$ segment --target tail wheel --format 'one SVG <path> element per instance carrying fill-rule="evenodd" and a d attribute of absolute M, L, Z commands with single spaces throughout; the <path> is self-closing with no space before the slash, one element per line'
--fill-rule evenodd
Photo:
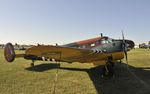
<path fill-rule="evenodd" d="M 7 43 L 5 46 L 4 50 L 4 54 L 6 61 L 11 62 L 13 62 L 15 58 L 15 53 L 13 45 L 11 43 Z"/>

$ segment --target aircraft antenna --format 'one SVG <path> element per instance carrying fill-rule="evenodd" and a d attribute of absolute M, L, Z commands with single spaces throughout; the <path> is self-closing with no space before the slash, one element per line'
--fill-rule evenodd
<path fill-rule="evenodd" d="M 100 33 L 100 36 L 103 37 L 103 33 Z"/>

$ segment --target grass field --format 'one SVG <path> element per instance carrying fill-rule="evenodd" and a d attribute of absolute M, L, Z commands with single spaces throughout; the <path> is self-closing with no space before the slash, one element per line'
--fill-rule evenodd
<path fill-rule="evenodd" d="M 8 63 L 4 60 L 3 51 L 4 50 L 0 50 L 0 94 L 53 94 L 54 88 L 57 69 L 60 65 L 60 69 L 58 71 L 58 80 L 56 84 L 56 89 L 55 94 L 150 94 L 150 50 L 146 49 L 133 49 L 133 50 L 129 52 L 129 66 L 128 66 L 124 63 L 117 63 L 115 67 L 115 78 L 101 78 L 100 73 L 101 75 L 101 69 L 100 67 L 96 67 L 94 68 L 92 64 L 88 64 L 72 63 L 74 64 L 62 63 L 58 64 L 50 62 L 36 62 L 35 68 L 31 68 L 30 65 L 31 61 L 22 59 L 22 58 L 17 59 L 12 63 Z"/>

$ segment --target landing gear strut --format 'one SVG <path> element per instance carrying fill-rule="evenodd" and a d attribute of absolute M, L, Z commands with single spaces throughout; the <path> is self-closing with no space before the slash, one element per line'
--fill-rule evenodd
<path fill-rule="evenodd" d="M 33 62 L 29 65 L 32 67 L 34 67 L 34 60 L 31 61 Z"/>
<path fill-rule="evenodd" d="M 114 75 L 114 64 L 112 56 L 108 57 L 108 58 L 106 62 L 106 65 L 104 66 L 103 71 L 102 78 L 104 76 L 108 76 L 113 77 Z"/>

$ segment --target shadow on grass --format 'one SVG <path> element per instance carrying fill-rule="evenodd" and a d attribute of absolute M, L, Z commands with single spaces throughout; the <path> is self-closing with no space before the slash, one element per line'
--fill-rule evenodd
<path fill-rule="evenodd" d="M 72 68 L 60 67 L 60 65 L 56 64 L 44 64 L 38 65 L 33 68 L 27 68 L 27 70 L 32 71 L 42 72 L 47 70 L 54 69 L 58 68 L 63 70 L 78 71 L 83 71 L 87 72 L 90 78 L 93 83 L 94 86 L 97 91 L 98 94 L 150 94 L 150 75 L 150 71 L 146 70 L 144 70 L 141 68 L 137 68 L 130 66 L 129 65 L 129 70 L 126 66 L 126 64 L 121 63 L 117 63 L 115 67 L 115 77 L 108 78 L 104 77 L 104 78 L 101 77 L 102 71 L 102 66 L 95 67 L 90 69 Z M 134 74 L 136 75 L 133 75 Z"/>
<path fill-rule="evenodd" d="M 61 66 L 59 65 L 61 64 L 41 64 L 39 65 L 35 65 L 34 67 L 30 67 L 26 68 L 26 70 L 38 72 L 43 72 L 48 70 L 55 69 Z"/>

